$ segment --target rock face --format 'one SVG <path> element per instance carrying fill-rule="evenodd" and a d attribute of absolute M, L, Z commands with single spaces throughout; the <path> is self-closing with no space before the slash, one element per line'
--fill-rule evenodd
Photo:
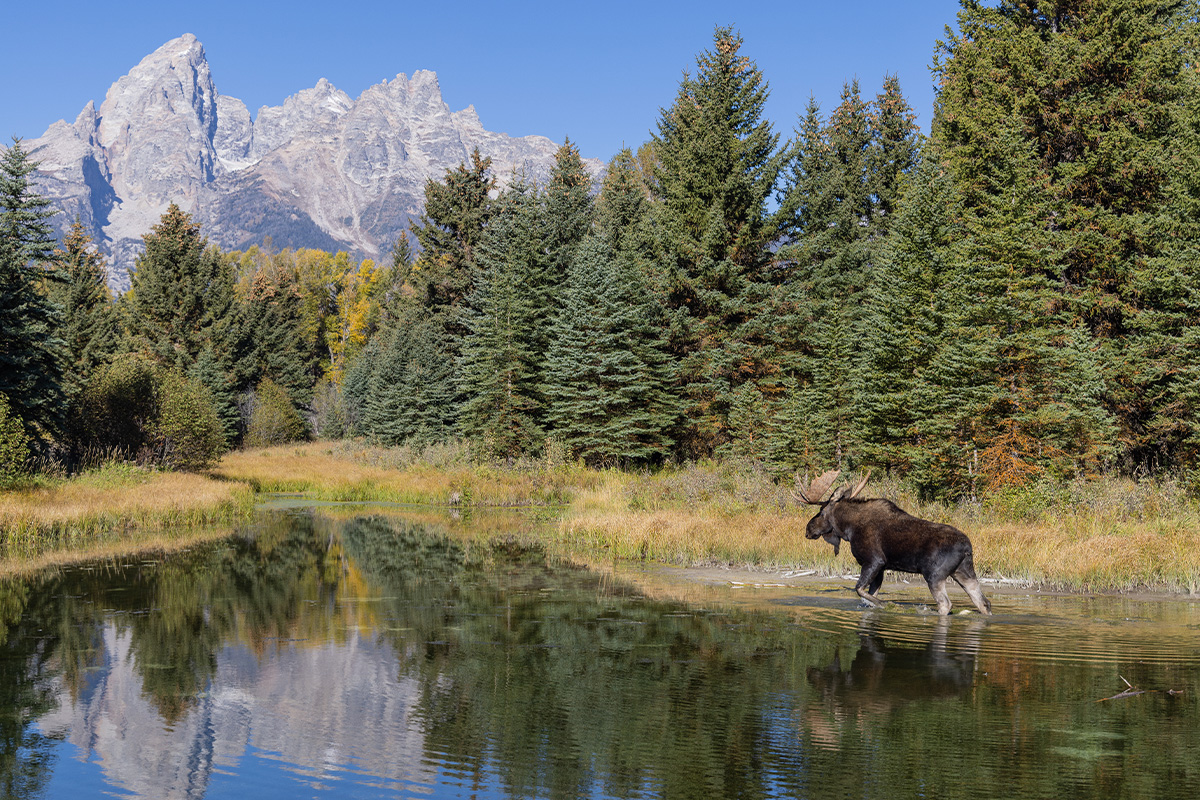
<path fill-rule="evenodd" d="M 63 232 L 78 215 L 110 262 L 110 284 L 116 291 L 126 291 L 142 239 L 172 201 L 191 213 L 211 241 L 224 249 L 242 249 L 270 238 L 274 247 L 310 247 L 378 257 L 422 209 L 425 182 L 466 160 L 474 147 L 493 159 L 493 170 L 502 183 L 517 170 L 538 182 L 547 177 L 558 145 L 541 136 L 511 137 L 485 130 L 473 107 L 452 113 L 442 98 L 436 74 L 427 70 L 371 86 L 356 101 L 323 79 L 274 107 L 261 107 L 253 120 L 244 102 L 217 93 L 201 43 L 190 33 L 165 44 L 112 85 L 99 111 L 89 102 L 72 125 L 60 120 L 26 145 L 33 159 L 41 162 L 39 190 L 64 212 L 52 220 Z M 589 160 L 589 166 L 598 175 L 601 163 Z"/>

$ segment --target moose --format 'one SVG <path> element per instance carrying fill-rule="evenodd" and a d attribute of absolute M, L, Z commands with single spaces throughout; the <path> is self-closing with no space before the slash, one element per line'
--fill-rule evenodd
<path fill-rule="evenodd" d="M 849 542 L 852 553 L 863 569 L 855 587 L 857 594 L 866 602 L 875 606 L 883 606 L 877 595 L 886 569 L 923 575 L 937 605 L 939 615 L 949 615 L 951 604 L 946 588 L 946 578 L 952 578 L 965 590 L 980 613 L 991 615 L 990 604 L 983 594 L 974 569 L 972 546 L 967 536 L 954 527 L 917 518 L 905 512 L 888 499 L 858 499 L 870 473 L 851 487 L 841 486 L 826 500 L 821 500 L 841 472 L 833 469 L 812 481 L 806 488 L 794 490 L 796 498 L 806 504 L 819 506 L 820 510 L 807 524 L 806 539 L 822 539 L 833 545 L 836 555 L 842 540 Z"/>

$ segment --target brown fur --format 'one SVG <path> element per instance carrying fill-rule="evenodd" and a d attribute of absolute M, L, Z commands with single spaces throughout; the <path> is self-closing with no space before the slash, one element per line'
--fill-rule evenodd
<path fill-rule="evenodd" d="M 909 515 L 890 501 L 882 499 L 841 499 L 836 493 L 808 523 L 806 533 L 808 539 L 822 538 L 834 544 L 836 553 L 838 539 L 849 542 L 852 554 L 863 568 L 855 590 L 865 601 L 878 606 L 883 604 L 876 595 L 886 569 L 923 575 L 942 615 L 949 614 L 951 605 L 945 586 L 947 578 L 953 578 L 968 594 L 981 614 L 990 614 L 990 604 L 983 595 L 974 569 L 972 546 L 966 535 L 952 526 L 920 519 Z"/>

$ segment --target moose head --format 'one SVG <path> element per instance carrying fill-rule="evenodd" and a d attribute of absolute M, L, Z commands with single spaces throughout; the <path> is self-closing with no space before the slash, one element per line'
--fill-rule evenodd
<path fill-rule="evenodd" d="M 833 521 L 832 508 L 838 501 L 853 499 L 859 495 L 869 479 L 870 471 L 851 487 L 845 485 L 834 491 L 829 500 L 821 500 L 840 474 L 840 470 L 830 470 L 810 482 L 802 484 L 798 475 L 793 497 L 805 504 L 819 506 L 820 510 L 807 524 L 805 538 L 812 540 L 821 538 L 833 546 L 835 555 L 839 553 L 841 541 L 843 537 Z"/>

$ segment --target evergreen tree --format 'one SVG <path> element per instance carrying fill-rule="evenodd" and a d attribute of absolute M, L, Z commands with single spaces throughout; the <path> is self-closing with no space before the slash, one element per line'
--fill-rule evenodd
<path fill-rule="evenodd" d="M 548 283 L 560 287 L 566 278 L 575 249 L 591 230 L 595 220 L 594 203 L 590 192 L 592 180 L 583 163 L 577 148 L 568 138 L 556 153 L 554 165 L 544 192 L 544 241 L 548 258 Z"/>
<path fill-rule="evenodd" d="M 52 261 L 53 238 L 47 220 L 54 212 L 48 208 L 50 202 L 35 192 L 31 178 L 38 165 L 29 160 L 18 138 L 0 155 L 0 391 L 7 399 L 11 414 L 20 420 L 29 436 L 44 442 L 60 428 L 67 399 L 63 385 L 64 344 L 58 335 L 61 323 L 60 310 L 43 289 L 44 282 L 60 280 Z"/>
<path fill-rule="evenodd" d="M 643 176 L 631 150 L 626 147 L 617 154 L 608 165 L 596 206 L 597 227 L 611 249 L 616 253 L 653 257 L 652 239 L 648 229 L 651 223 L 650 195 Z"/>
<path fill-rule="evenodd" d="M 653 143 L 653 176 L 650 188 L 657 202 L 656 211 L 669 244 L 664 280 L 671 317 L 673 354 L 680 360 L 679 387 L 689 402 L 688 427 L 680 432 L 680 445 L 684 453 L 703 456 L 728 439 L 728 411 L 733 391 L 742 383 L 778 371 L 771 351 L 745 323 L 760 312 L 771 259 L 768 247 L 777 235 L 778 222 L 767 210 L 767 200 L 774 191 L 781 167 L 778 137 L 763 116 L 768 89 L 759 69 L 739 52 L 743 41 L 729 28 L 717 28 L 714 34 L 714 49 L 698 56 L 696 77 L 685 75 L 674 105 L 662 111 Z"/>
<path fill-rule="evenodd" d="M 657 308 L 636 266 L 629 259 L 616 256 L 600 238 L 592 236 L 584 240 L 572 265 L 561 311 L 552 330 L 552 342 L 547 359 L 545 386 L 548 424 L 574 456 L 594 465 L 611 465 L 658 460 L 666 456 L 672 443 L 668 433 L 677 421 L 678 404 L 670 390 L 669 358 L 663 348 Z"/>
<path fill-rule="evenodd" d="M 207 249 L 207 241 L 201 237 L 199 225 L 173 202 L 152 230 L 143 236 L 145 251 L 138 257 L 131 281 L 131 333 L 136 349 L 152 355 L 162 364 L 187 370 L 194 364 L 203 346 L 201 331 L 205 312 L 206 278 L 215 271 L 216 253 Z"/>
<path fill-rule="evenodd" d="M 291 265 L 281 260 L 272 260 L 251 277 L 246 300 L 246 317 L 253 354 L 253 372 L 256 380 L 268 379 L 285 390 L 294 406 L 303 407 L 310 401 L 319 366 L 313 362 L 311 349 L 306 346 L 303 328 L 302 300 L 298 277 Z"/>
<path fill-rule="evenodd" d="M 930 446 L 924 425 L 937 410 L 927 404 L 930 394 L 922 390 L 931 378 L 927 370 L 951 334 L 952 303 L 964 299 L 953 289 L 958 277 L 952 244 L 962 235 L 957 223 L 955 186 L 932 152 L 912 176 L 902 209 L 894 219 L 869 292 L 863 339 L 863 367 L 858 385 L 858 425 L 864 440 L 864 459 L 887 470 L 898 469 L 908 474 Z"/>
<path fill-rule="evenodd" d="M 210 248 L 190 216 L 173 203 L 144 239 L 145 247 L 131 281 L 130 319 L 131 335 L 135 349 L 150 355 L 164 367 L 176 369 L 201 381 L 210 392 L 218 410 L 227 444 L 233 442 L 240 434 L 241 420 L 236 401 L 237 393 L 248 386 L 253 372 L 242 314 L 236 298 L 236 276 L 233 266 L 214 248 Z"/>
<path fill-rule="evenodd" d="M 106 280 L 107 273 L 102 256 L 92 248 L 90 239 L 77 216 L 60 248 L 55 254 L 58 269 L 66 281 L 53 292 L 62 310 L 63 325 L 61 335 L 65 342 L 67 367 L 65 385 L 68 396 L 76 397 L 93 373 L 114 354 L 118 345 L 117 318 Z"/>
<path fill-rule="evenodd" d="M 841 100 L 825 126 L 818 131 L 819 109 L 811 101 L 799 130 L 799 144 L 784 207 L 795 216 L 788 222 L 794 238 L 783 250 L 785 258 L 795 262 L 788 291 L 788 328 L 797 338 L 792 344 L 798 394 L 793 399 L 805 413 L 810 445 L 816 457 L 843 469 L 858 458 L 860 442 L 854 422 L 853 387 L 859 370 L 863 296 L 871 276 L 871 222 L 874 210 L 869 165 L 871 138 L 867 105 L 862 101 L 857 81 L 844 85 Z"/>
<path fill-rule="evenodd" d="M 458 373 L 459 391 L 464 400 L 458 419 L 461 433 L 480 442 L 486 454 L 511 459 L 540 446 L 543 432 L 542 424 L 541 369 L 545 354 L 533 345 L 544 322 L 540 317 L 542 295 L 536 289 L 545 273 L 545 253 L 539 230 L 538 198 L 530 188 L 518 183 L 502 196 L 498 215 L 490 222 L 478 249 L 475 288 L 463 318 L 469 334 L 463 341 Z"/>
<path fill-rule="evenodd" d="M 867 155 L 868 175 L 868 189 L 872 198 L 872 236 L 881 240 L 887 233 L 900 207 L 902 181 L 917 165 L 919 133 L 912 110 L 902 92 L 898 79 L 894 74 L 884 78 L 883 90 L 876 98 L 868 114 L 871 136 Z"/>
<path fill-rule="evenodd" d="M 346 370 L 342 387 L 342 396 L 345 428 L 348 435 L 362 435 L 369 434 L 367 415 L 367 408 L 371 395 L 371 381 L 377 365 L 381 362 L 382 352 L 385 343 L 382 336 L 375 336 L 369 340 L 360 353 L 351 361 Z"/>
<path fill-rule="evenodd" d="M 454 429 L 454 362 L 448 358 L 443 331 L 431 317 L 400 320 L 394 328 L 381 335 L 384 343 L 368 384 L 368 394 L 364 404 L 364 429 L 375 439 L 391 445 L 409 443 L 421 445 L 448 440 Z"/>
<path fill-rule="evenodd" d="M 422 249 L 412 281 L 419 303 L 446 320 L 447 330 L 453 337 L 463 335 L 456 312 L 471 293 L 475 250 L 489 221 L 496 211 L 490 194 L 497 184 L 491 170 L 491 159 L 482 157 L 477 149 L 472 152 L 470 162 L 448 170 L 442 181 L 428 180 L 425 187 L 425 209 L 414 233 Z"/>
<path fill-rule="evenodd" d="M 1168 262 L 1190 248 L 1179 246 L 1178 237 L 1196 237 L 1183 206 L 1194 205 L 1197 144 L 1194 119 L 1196 14 L 1191 4 L 1134 0 L 1066 0 L 1054 3 L 1020 3 L 1004 0 L 995 7 L 966 4 L 959 16 L 959 32 L 939 44 L 934 67 L 940 89 L 932 132 L 961 191 L 968 217 L 993 216 L 992 230 L 1016 224 L 1016 216 L 1028 218 L 1028 246 L 1038 253 L 1028 268 L 1039 273 L 1053 299 L 1046 338 L 1064 341 L 1062 327 L 1089 333 L 1104 362 L 1105 399 L 1118 424 L 1126 470 L 1148 470 L 1174 463 L 1192 425 L 1163 427 L 1164 409 L 1177 409 L 1181 348 L 1166 342 L 1184 329 L 1156 330 L 1157 324 L 1178 318 L 1172 310 L 1152 306 L 1160 274 L 1187 275 Z M 994 179 L 997 166 L 1012 162 L 1006 152 L 1016 149 L 1028 158 L 1026 207 L 1004 207 L 999 199 L 1010 191 Z M 1094 446 L 1084 438 L 1070 449 L 1084 453 Z M 1055 402 L 1047 396 L 1028 399 L 1035 407 Z"/>

